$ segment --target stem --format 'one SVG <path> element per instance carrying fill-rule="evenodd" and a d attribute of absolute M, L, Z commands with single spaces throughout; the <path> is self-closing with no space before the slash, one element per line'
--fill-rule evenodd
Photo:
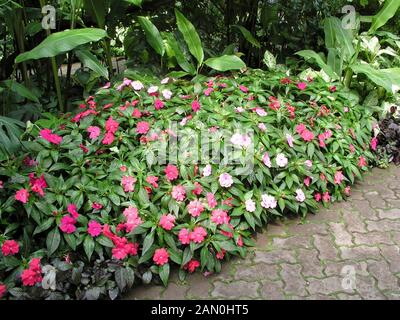
<path fill-rule="evenodd" d="M 351 68 L 348 68 L 346 72 L 344 80 L 344 84 L 346 88 L 350 88 L 351 83 L 353 75 L 353 72 Z"/>

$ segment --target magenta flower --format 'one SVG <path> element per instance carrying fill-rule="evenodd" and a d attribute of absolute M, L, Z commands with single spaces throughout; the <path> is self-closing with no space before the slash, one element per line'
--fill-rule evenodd
<path fill-rule="evenodd" d="M 89 133 L 89 138 L 93 140 L 97 138 L 100 134 L 100 128 L 96 126 L 90 126 L 90 128 L 89 126 L 87 130 Z"/>
<path fill-rule="evenodd" d="M 42 129 L 40 132 L 40 136 L 44 139 L 51 143 L 58 145 L 62 142 L 62 137 L 56 134 L 53 134 L 51 130 L 49 129 Z"/>
<path fill-rule="evenodd" d="M 179 202 L 183 201 L 184 200 L 186 196 L 186 192 L 184 187 L 180 185 L 178 185 L 173 187 L 171 195 L 172 195 L 172 198 Z"/>
<path fill-rule="evenodd" d="M 15 199 L 25 204 L 27 203 L 30 195 L 27 189 L 21 189 L 17 191 L 15 195 Z"/>
<path fill-rule="evenodd" d="M 159 249 L 155 250 L 155 252 L 153 256 L 153 260 L 157 265 L 161 266 L 167 263 L 168 263 L 169 256 L 168 251 L 164 248 Z"/>
<path fill-rule="evenodd" d="M 102 225 L 96 221 L 93 220 L 88 223 L 88 227 L 87 231 L 92 237 L 96 237 L 100 235 L 102 232 Z"/>
<path fill-rule="evenodd" d="M 174 226 L 175 221 L 176 217 L 174 215 L 170 214 L 166 215 L 165 214 L 161 216 L 159 224 L 162 228 L 168 231 L 170 231 Z"/>

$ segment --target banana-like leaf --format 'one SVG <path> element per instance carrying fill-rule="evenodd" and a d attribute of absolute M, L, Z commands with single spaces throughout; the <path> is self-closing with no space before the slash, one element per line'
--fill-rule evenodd
<path fill-rule="evenodd" d="M 67 30 L 51 34 L 37 46 L 31 50 L 21 54 L 16 57 L 15 62 L 20 63 L 24 61 L 43 58 L 54 57 L 58 55 L 69 51 L 83 44 L 90 42 L 97 41 L 107 36 L 106 30 L 95 28 L 82 28 L 84 29 Z"/>
<path fill-rule="evenodd" d="M 218 57 L 210 58 L 205 61 L 205 64 L 211 68 L 221 72 L 232 70 L 239 70 L 247 66 L 246 65 L 239 57 L 238 57 L 234 55 L 225 55 Z"/>
<path fill-rule="evenodd" d="M 145 32 L 147 41 L 151 46 L 160 56 L 164 56 L 165 50 L 164 43 L 163 45 L 163 40 L 159 31 L 157 28 L 147 17 L 139 16 L 138 21 L 141 26 Z"/>
<path fill-rule="evenodd" d="M 173 34 L 169 33 L 166 35 L 167 41 L 168 43 L 174 52 L 175 57 L 177 62 L 182 69 L 193 76 L 196 72 L 196 70 L 192 63 L 191 63 L 187 60 L 176 39 Z"/>
<path fill-rule="evenodd" d="M 379 28 L 383 26 L 395 15 L 397 11 L 400 7 L 400 0 L 386 0 L 384 5 L 382 9 L 372 18 L 372 24 L 369 33 L 372 33 L 379 29 Z"/>
<path fill-rule="evenodd" d="M 261 46 L 259 41 L 253 36 L 249 30 L 242 26 L 238 25 L 234 25 L 234 27 L 238 28 L 246 40 L 254 46 L 258 48 L 262 47 Z"/>
<path fill-rule="evenodd" d="M 330 68 L 338 75 L 342 75 L 343 67 L 343 60 L 341 56 L 340 58 L 340 53 L 338 49 L 330 48 L 328 50 L 327 63 Z"/>
<path fill-rule="evenodd" d="M 400 90 L 400 68 L 379 69 L 381 70 L 373 69 L 369 64 L 356 64 L 351 66 L 352 70 L 357 74 L 360 73 L 364 74 L 373 82 L 377 85 L 383 87 L 389 92 L 394 94 Z"/>
<path fill-rule="evenodd" d="M 190 52 L 196 59 L 198 62 L 198 67 L 200 67 L 203 62 L 204 58 L 204 53 L 201 41 L 199 36 L 196 30 L 193 25 L 179 10 L 175 9 L 176 20 L 179 31 L 181 32 Z"/>
<path fill-rule="evenodd" d="M 340 49 L 344 58 L 349 61 L 354 54 L 355 50 L 352 42 L 353 40 L 353 35 L 351 30 L 347 30 L 343 28 L 341 20 L 335 17 L 330 17 L 325 19 L 324 25 L 325 37 L 325 43 L 327 48 L 335 48 Z"/>
<path fill-rule="evenodd" d="M 95 18 L 97 23 L 98 27 L 103 29 L 105 25 L 105 22 L 106 16 L 110 6 L 110 0 L 83 0 L 84 7 L 87 13 L 91 16 Z"/>
<path fill-rule="evenodd" d="M 130 3 L 136 6 L 141 7 L 143 0 L 125 0 L 125 1 Z"/>
<path fill-rule="evenodd" d="M 7 87 L 12 91 L 17 94 L 34 102 L 39 103 L 38 97 L 35 95 L 27 88 L 23 85 L 14 80 L 5 80 L 4 82 Z"/>
<path fill-rule="evenodd" d="M 109 76 L 107 68 L 103 66 L 96 56 L 92 54 L 89 50 L 79 50 L 75 51 L 76 55 L 83 64 L 86 67 L 90 69 L 108 80 Z"/>
<path fill-rule="evenodd" d="M 318 55 L 315 51 L 309 50 L 304 50 L 296 52 L 296 54 L 305 58 L 310 58 L 315 60 L 318 65 L 331 79 L 335 80 L 339 78 L 339 75 L 338 75 L 333 71 L 331 67 L 326 64 L 319 54 Z"/>

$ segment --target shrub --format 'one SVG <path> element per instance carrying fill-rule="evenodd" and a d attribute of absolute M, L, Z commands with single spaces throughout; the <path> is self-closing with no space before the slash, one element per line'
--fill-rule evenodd
<path fill-rule="evenodd" d="M 205 78 L 196 83 L 179 80 L 149 78 L 133 81 L 126 79 L 113 87 L 108 84 L 80 105 L 79 113 L 58 118 L 50 116 L 28 126 L 22 142 L 25 153 L 3 162 L 1 167 L 0 212 L 0 282 L 4 284 L 1 294 L 14 298 L 115 298 L 124 290 L 132 286 L 135 278 L 148 283 L 154 276 L 167 285 L 171 264 L 179 267 L 181 276 L 197 270 L 219 273 L 222 259 L 234 255 L 244 256 L 254 231 L 276 217 L 293 213 L 305 215 L 316 210 L 319 202 L 325 206 L 350 194 L 350 184 L 364 172 L 374 157 L 369 150 L 374 119 L 362 106 L 354 104 L 350 93 L 318 79 L 302 80 L 282 74 L 268 74 L 260 70 L 250 70 L 236 77 Z M 204 153 L 200 163 L 196 161 L 196 151 Z M 168 145 L 169 154 L 160 152 Z M 195 139 L 198 134 L 210 140 Z M 204 152 L 205 145 L 213 152 Z M 223 155 L 221 162 L 214 161 Z"/>

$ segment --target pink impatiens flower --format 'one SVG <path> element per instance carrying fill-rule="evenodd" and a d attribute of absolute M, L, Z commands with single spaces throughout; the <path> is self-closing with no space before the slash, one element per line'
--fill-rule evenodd
<path fill-rule="evenodd" d="M 348 186 L 344 189 L 345 194 L 348 196 L 350 196 L 351 192 L 351 188 L 352 187 Z"/>
<path fill-rule="evenodd" d="M 114 133 L 110 132 L 107 132 L 104 137 L 102 141 L 102 142 L 104 145 L 108 145 L 112 144 L 115 138 Z"/>
<path fill-rule="evenodd" d="M 367 166 L 367 163 L 364 157 L 362 156 L 361 155 L 359 159 L 358 166 L 361 168 Z"/>
<path fill-rule="evenodd" d="M 343 176 L 342 171 L 337 171 L 334 176 L 334 183 L 337 184 L 341 184 L 344 178 L 344 174 Z"/>
<path fill-rule="evenodd" d="M 155 102 L 155 109 L 158 110 L 162 109 L 164 106 L 164 102 L 158 99 L 156 99 Z"/>
<path fill-rule="evenodd" d="M 126 217 L 126 221 L 125 226 L 126 226 L 126 230 L 128 233 L 135 229 L 135 228 L 141 224 L 142 224 L 142 221 L 138 214 L 138 209 L 134 207 L 130 206 L 123 211 L 123 215 Z"/>
<path fill-rule="evenodd" d="M 157 265 L 161 266 L 167 263 L 168 263 L 169 256 L 168 252 L 165 248 L 161 248 L 156 250 L 153 256 L 153 260 Z"/>
<path fill-rule="evenodd" d="M 34 258 L 30 261 L 29 266 L 29 268 L 23 271 L 21 275 L 21 279 L 24 286 L 33 286 L 37 283 L 40 283 L 42 280 L 42 270 L 40 264 L 40 258 Z"/>
<path fill-rule="evenodd" d="M 207 234 L 206 230 L 202 227 L 195 227 L 193 231 L 192 232 L 191 231 L 189 236 L 191 241 L 192 241 L 195 243 L 202 243 L 207 235 Z"/>
<path fill-rule="evenodd" d="M 311 176 L 310 178 L 309 176 L 305 178 L 304 181 L 304 185 L 308 187 L 310 186 L 311 182 Z"/>
<path fill-rule="evenodd" d="M 303 163 L 307 166 L 305 167 L 311 168 L 313 164 L 314 163 L 310 160 L 307 160 Z"/>
<path fill-rule="evenodd" d="M 192 217 L 196 217 L 200 216 L 203 211 L 204 211 L 204 207 L 202 203 L 198 200 L 193 200 L 195 201 L 190 201 L 190 202 L 187 207 L 187 209 L 189 213 Z"/>
<path fill-rule="evenodd" d="M 140 134 L 147 134 L 148 130 L 149 132 L 150 127 L 149 123 L 144 121 L 137 123 L 136 132 Z"/>
<path fill-rule="evenodd" d="M 307 88 L 307 84 L 305 82 L 301 82 L 297 84 L 298 89 L 301 90 L 305 90 Z"/>
<path fill-rule="evenodd" d="M 99 236 L 102 232 L 102 225 L 98 222 L 93 220 L 88 223 L 88 228 L 87 230 L 89 234 L 93 237 Z"/>
<path fill-rule="evenodd" d="M 265 166 L 267 166 L 269 168 L 273 167 L 272 166 L 272 164 L 268 153 L 266 153 L 268 152 L 264 153 L 262 160 Z"/>
<path fill-rule="evenodd" d="M 239 88 L 242 92 L 247 93 L 249 91 L 247 87 L 243 85 L 240 85 Z"/>
<path fill-rule="evenodd" d="M 217 202 L 215 198 L 214 194 L 209 192 L 206 196 L 208 205 L 210 209 L 212 209 L 216 207 L 217 206 Z"/>
<path fill-rule="evenodd" d="M 1 251 L 4 257 L 14 255 L 18 253 L 19 251 L 19 243 L 14 240 L 7 240 L 2 244 Z"/>
<path fill-rule="evenodd" d="M 158 188 L 158 183 L 157 183 L 159 178 L 155 176 L 149 176 L 146 178 L 146 182 L 153 186 L 154 188 Z"/>
<path fill-rule="evenodd" d="M 171 195 L 172 195 L 172 198 L 179 202 L 183 201 L 184 200 L 186 196 L 186 192 L 184 187 L 180 185 L 178 185 L 173 187 Z"/>
<path fill-rule="evenodd" d="M 59 145 L 62 141 L 62 137 L 57 135 L 58 134 L 53 134 L 51 130 L 49 129 L 42 129 L 40 132 L 40 136 L 44 139 L 51 143 Z"/>
<path fill-rule="evenodd" d="M 189 244 L 190 242 L 190 234 L 188 229 L 184 228 L 182 229 L 181 229 L 178 235 L 178 237 L 179 241 L 183 244 Z"/>
<path fill-rule="evenodd" d="M 35 178 L 34 173 L 30 173 L 29 176 L 30 184 L 32 191 L 40 195 L 40 196 L 44 196 L 45 194 L 43 188 L 44 190 L 47 186 L 47 184 L 43 174 L 38 178 Z"/>
<path fill-rule="evenodd" d="M 108 133 L 112 133 L 114 134 L 118 129 L 119 125 L 120 124 L 111 117 L 113 116 L 110 116 L 106 122 L 105 124 L 105 128 Z"/>
<path fill-rule="evenodd" d="M 79 215 L 77 211 L 77 208 L 75 204 L 69 204 L 67 207 L 68 214 L 69 212 L 74 219 L 77 219 Z"/>
<path fill-rule="evenodd" d="M 378 139 L 375 137 L 371 139 L 370 145 L 372 150 L 375 151 L 376 151 L 378 142 Z"/>
<path fill-rule="evenodd" d="M 212 173 L 212 169 L 211 164 L 210 166 L 209 164 L 205 166 L 203 170 L 203 176 L 206 177 L 210 176 Z"/>
<path fill-rule="evenodd" d="M 123 185 L 125 193 L 126 192 L 133 192 L 135 187 L 136 180 L 137 179 L 131 176 L 123 176 L 121 182 L 122 186 Z"/>
<path fill-rule="evenodd" d="M 230 219 L 227 212 L 223 210 L 219 209 L 215 209 L 217 210 L 213 210 L 211 216 L 211 221 L 218 225 L 229 223 Z"/>
<path fill-rule="evenodd" d="M 101 210 L 103 207 L 103 205 L 99 203 L 95 202 L 92 204 L 92 208 L 95 210 Z"/>
<path fill-rule="evenodd" d="M 25 204 L 27 203 L 30 195 L 27 189 L 21 189 L 17 191 L 15 195 L 15 199 Z"/>
<path fill-rule="evenodd" d="M 292 148 L 294 147 L 293 143 L 294 141 L 293 136 L 289 134 L 286 134 L 286 138 L 288 145 Z"/>
<path fill-rule="evenodd" d="M 164 89 L 163 91 L 162 89 L 162 93 L 163 97 L 167 100 L 170 100 L 172 96 L 172 92 L 168 89 Z"/>
<path fill-rule="evenodd" d="M 174 227 L 174 223 L 176 218 L 174 215 L 170 214 L 166 215 L 165 214 L 161 216 L 159 224 L 162 228 L 168 231 L 169 231 Z"/>
<path fill-rule="evenodd" d="M 96 126 L 90 126 L 90 128 L 89 126 L 87 130 L 89 133 L 89 138 L 93 140 L 97 138 L 100 134 L 100 128 Z"/>
<path fill-rule="evenodd" d="M 328 191 L 324 193 L 322 197 L 322 200 L 325 202 L 330 202 L 331 197 L 330 196 L 329 192 Z"/>
<path fill-rule="evenodd" d="M 71 234 L 75 232 L 76 228 L 75 223 L 76 225 L 76 219 L 68 215 L 67 215 L 63 217 L 62 216 L 60 223 L 60 228 L 64 233 Z"/>
<path fill-rule="evenodd" d="M 233 179 L 231 175 L 227 173 L 222 173 L 219 178 L 219 182 L 222 188 L 223 187 L 228 188 L 232 186 L 233 182 Z"/>
<path fill-rule="evenodd" d="M 4 286 L 4 284 L 0 282 L 0 299 L 4 296 L 7 291 L 7 288 L 5 284 Z"/>
<path fill-rule="evenodd" d="M 179 175 L 177 167 L 173 165 L 167 165 L 167 167 L 165 169 L 166 178 L 170 181 L 172 181 L 178 178 L 178 174 Z"/>
<path fill-rule="evenodd" d="M 199 111 L 201 107 L 199 102 L 197 101 L 199 100 L 194 100 L 191 105 L 192 109 L 194 112 L 198 112 Z"/>
<path fill-rule="evenodd" d="M 184 267 L 184 269 L 189 271 L 189 273 L 194 273 L 197 267 L 198 268 L 200 266 L 200 262 L 197 260 L 193 259 L 189 261 Z"/>

